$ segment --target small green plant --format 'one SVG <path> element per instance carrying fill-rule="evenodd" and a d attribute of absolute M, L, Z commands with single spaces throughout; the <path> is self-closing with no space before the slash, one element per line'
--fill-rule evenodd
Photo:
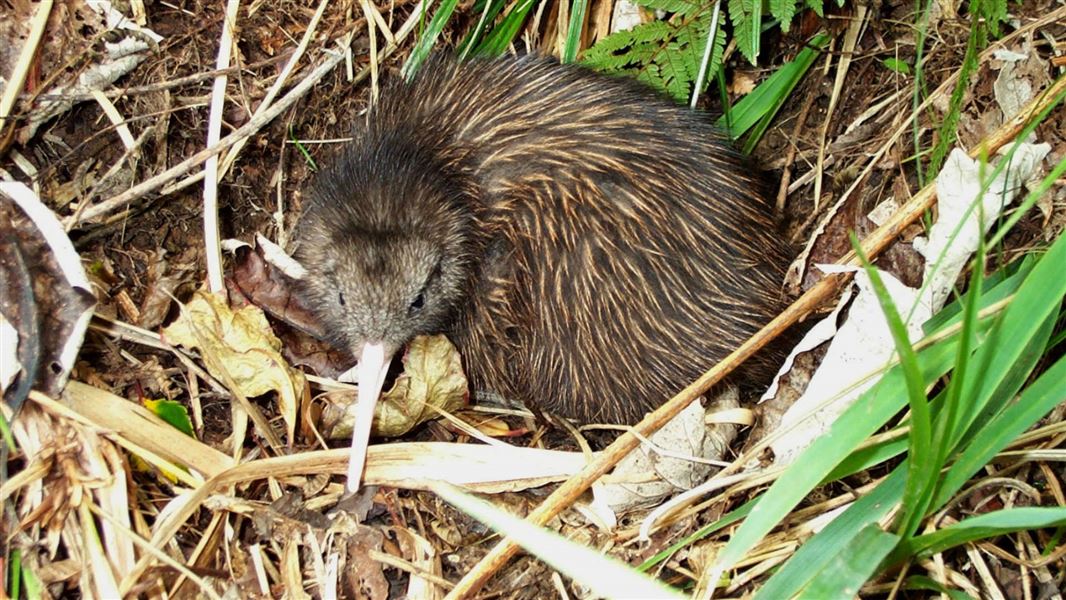
<path fill-rule="evenodd" d="M 585 52 L 583 60 L 586 65 L 606 73 L 627 74 L 664 91 L 681 102 L 691 95 L 699 74 L 716 3 L 705 0 L 636 0 L 638 5 L 667 14 L 664 19 L 652 21 L 608 36 Z M 722 3 L 723 15 L 719 20 L 713 49 L 702 86 L 696 93 L 703 93 L 720 68 L 727 37 L 725 29 L 726 12 L 738 50 L 752 63 L 756 63 L 760 50 L 760 39 L 765 27 L 763 20 L 763 2 L 755 0 L 730 0 Z M 770 0 L 768 7 L 771 15 L 784 31 L 788 31 L 800 0 Z M 821 0 L 806 0 L 805 5 L 821 16 L 823 4 Z"/>
<path fill-rule="evenodd" d="M 948 110 L 939 126 L 935 144 L 931 152 L 925 175 L 929 179 L 939 171 L 948 152 L 957 140 L 957 128 L 965 93 L 978 66 L 978 55 L 988 45 L 989 37 L 998 35 L 1000 24 L 1006 19 L 1007 0 L 971 0 L 969 7 L 971 23 L 964 59 L 950 100 Z"/>
<path fill-rule="evenodd" d="M 904 61 L 896 58 L 887 58 L 882 61 L 885 67 L 893 71 L 902 75 L 910 75 L 911 71 L 910 65 Z"/>
<path fill-rule="evenodd" d="M 936 515 L 968 493 L 966 483 L 1008 445 L 1066 399 L 1066 358 L 1052 359 L 1055 326 L 1062 321 L 1066 281 L 1061 278 L 1061 266 L 1066 260 L 1066 238 L 1060 237 L 1039 257 L 1033 256 L 986 281 L 983 277 L 985 246 L 979 246 L 969 292 L 926 324 L 925 331 L 935 341 L 919 350 L 908 341 L 898 312 L 871 269 L 871 277 L 896 339 L 899 363 L 842 415 L 755 504 L 754 508 L 719 556 L 715 574 L 731 566 L 816 486 L 900 457 L 891 474 L 807 542 L 761 588 L 755 598 L 806 597 L 852 597 L 863 584 L 877 574 L 975 540 L 1018 531 L 1062 527 L 1066 522 L 1064 507 L 1030 507 L 995 510 L 943 527 Z M 859 447 L 864 438 L 893 421 L 902 408 L 909 408 L 906 436 L 890 438 L 866 448 Z M 1061 160 L 1022 203 L 1016 213 L 1025 213 L 1066 169 L 1066 160 Z M 1007 220 L 986 246 L 995 247 L 1015 221 Z M 917 577 L 904 582 L 908 589 L 927 589 L 927 582 Z M 932 383 L 947 381 L 941 389 Z M 1006 157 L 995 170 L 1010 162 Z"/>
<path fill-rule="evenodd" d="M 664 91 L 679 101 L 684 101 L 690 94 L 698 76 L 713 14 L 714 4 L 691 0 L 637 0 L 638 4 L 647 8 L 666 11 L 672 15 L 668 20 L 656 20 L 608 36 L 584 52 L 583 61 L 587 66 L 608 74 L 626 74 Z M 713 74 L 718 70 L 726 41 L 725 30 L 719 27 L 707 74 Z M 704 80 L 704 92 L 709 77 Z"/>

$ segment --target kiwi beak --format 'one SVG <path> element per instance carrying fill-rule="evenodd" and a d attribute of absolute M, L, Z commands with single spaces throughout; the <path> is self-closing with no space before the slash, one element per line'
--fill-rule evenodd
<path fill-rule="evenodd" d="M 359 490 L 367 455 L 370 432 L 376 404 L 381 392 L 393 352 L 387 350 L 382 342 L 372 343 L 367 342 L 361 349 L 358 370 L 358 394 L 356 403 L 347 477 L 347 489 L 351 494 Z"/>

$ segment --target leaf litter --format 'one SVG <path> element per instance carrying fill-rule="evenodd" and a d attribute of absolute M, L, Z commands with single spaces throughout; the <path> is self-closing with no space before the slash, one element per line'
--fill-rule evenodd
<path fill-rule="evenodd" d="M 394 389 L 397 402 L 382 433 L 416 440 L 372 446 L 368 474 L 378 483 L 411 489 L 378 488 L 362 499 L 367 525 L 320 520 L 342 496 L 340 452 L 315 449 L 319 442 L 302 426 L 321 423 L 308 390 L 337 394 L 330 380 L 346 368 L 343 355 L 293 341 L 306 330 L 289 295 L 292 284 L 239 257 L 228 272 L 229 299 L 190 291 L 184 270 L 171 281 L 139 256 L 174 257 L 203 245 L 196 227 L 199 200 L 176 181 L 165 190 L 166 202 L 134 203 L 119 213 L 73 231 L 72 238 L 85 260 L 106 260 L 112 275 L 100 311 L 127 315 L 115 306 L 152 307 L 144 325 L 166 324 L 164 338 L 186 349 L 151 346 L 151 331 L 105 341 L 99 330 L 91 331 L 64 395 L 68 409 L 46 403 L 20 424 L 17 435 L 30 460 L 23 472 L 52 472 L 14 489 L 25 524 L 38 524 L 52 554 L 27 554 L 27 563 L 42 573 L 94 573 L 76 584 L 87 595 L 135 589 L 211 592 L 255 590 L 268 597 L 306 589 L 315 597 L 329 596 L 329 583 L 377 597 L 405 590 L 412 598 L 440 595 L 440 579 L 455 581 L 485 552 L 488 533 L 420 490 L 419 483 L 438 475 L 475 486 L 479 475 L 490 482 L 480 489 L 519 515 L 531 511 L 541 491 L 505 494 L 565 478 L 584 463 L 580 453 L 511 447 L 475 453 L 467 430 L 434 420 L 433 404 L 469 420 L 474 413 L 457 409 L 469 396 L 456 355 L 437 342 L 410 349 Z M 218 35 L 199 35 L 205 23 L 220 24 L 218 8 L 205 5 L 196 17 L 155 5 L 148 8 L 148 25 L 165 36 L 156 55 L 143 55 L 118 74 L 118 85 L 144 90 L 125 95 L 105 77 L 98 87 L 130 118 L 129 127 L 139 136 L 154 126 L 142 149 L 152 160 L 125 161 L 115 132 L 96 106 L 57 82 L 29 81 L 53 86 L 40 93 L 67 97 L 69 114 L 50 115 L 24 97 L 22 107 L 39 129 L 18 129 L 18 153 L 3 157 L 3 172 L 40 179 L 60 217 L 126 189 L 97 188 L 110 166 L 132 186 L 201 149 L 204 101 Z M 327 90 L 350 89 L 349 74 L 338 69 L 282 124 L 271 125 L 251 139 L 220 189 L 231 210 L 228 235 L 246 239 L 262 233 L 285 241 L 299 208 L 309 168 L 286 145 L 291 130 L 308 139 L 330 139 L 367 104 L 366 85 L 341 95 Z M 864 228 L 864 207 L 877 205 L 886 189 L 905 199 L 917 186 L 908 171 L 906 139 L 883 154 L 868 176 L 855 178 L 911 101 L 904 94 L 875 117 L 856 113 L 896 92 L 899 74 L 868 60 L 852 66 L 861 71 L 844 90 L 828 134 L 833 179 L 826 192 L 837 198 L 858 182 L 838 225 L 820 240 L 830 261 L 846 248 L 843 232 Z M 286 2 L 254 5 L 242 18 L 242 78 L 230 78 L 228 123 L 239 127 L 264 96 L 292 34 L 277 35 L 276 23 L 306 24 L 306 9 Z M 168 437 L 150 416 L 126 406 L 139 397 L 133 379 L 116 371 L 141 364 L 171 377 L 171 388 L 180 400 L 204 405 L 206 439 L 233 435 L 231 446 Z M 90 496 L 152 545 L 204 570 L 155 579 L 133 565 L 134 547 L 114 530 L 102 536 L 103 556 L 118 553 L 109 565 L 77 551 L 92 545 L 77 535 L 98 525 L 90 517 L 75 511 Z M 568 536 L 636 561 L 694 530 L 703 516 L 683 516 L 652 535 L 652 547 L 635 547 L 623 516 L 614 532 L 598 531 L 574 510 L 551 522 Z M 811 124 L 826 96 L 817 78 L 808 78 L 757 151 L 770 169 L 790 168 L 781 159 L 794 146 L 797 164 L 811 161 L 816 143 L 790 121 L 812 99 Z M 1024 70 L 1001 68 L 999 89 L 993 90 L 994 72 L 982 73 L 973 87 L 972 114 L 964 115 L 962 143 L 971 145 L 997 123 L 986 108 L 1010 81 L 1042 72 L 1038 66 L 1006 56 Z M 284 445 L 260 447 L 233 426 L 229 408 L 240 394 L 268 415 L 281 416 Z M 176 485 L 122 472 L 122 452 L 152 449 L 154 441 L 170 447 L 157 461 L 197 465 Z M 502 409 L 479 417 L 515 443 L 573 449 L 572 441 Z M 497 575 L 493 590 L 522 597 L 540 597 L 550 592 L 544 567 L 528 558 Z M 368 61 L 364 22 L 329 10 L 314 43 L 322 50 L 340 32 L 356 33 L 350 71 L 361 74 Z M 800 173 L 786 209 L 799 237 L 810 232 L 809 179 Z M 929 73 L 950 73 L 960 41 L 945 29 L 942 43 L 931 51 Z M 664 576 L 681 578 L 702 567 L 709 544 L 678 553 Z M 1062 212 L 1051 205 L 1041 223 L 1015 241 L 1013 248 L 1062 228 Z M 414 4 L 400 1 L 381 12 L 394 30 L 409 15 Z M 886 19 L 863 51 L 875 52 L 881 40 L 912 33 L 893 29 Z M 81 487 L 67 464 L 79 464 L 102 488 Z M 746 90 L 753 72 L 743 63 L 729 89 Z M 244 514 L 278 528 L 258 539 Z M 57 510 L 40 505 L 45 485 L 60 501 Z M 164 299 L 175 294 L 184 307 L 175 321 Z M 68 55 L 87 52 L 69 30 Z M 93 420 L 101 429 L 87 429 L 63 409 Z M 659 442 L 695 451 L 698 442 Z M 331 151 L 311 146 L 316 162 Z M 122 487 L 128 479 L 138 487 L 135 497 Z M 1033 45 L 1011 50 L 1032 58 Z M 51 585 L 77 579 L 48 575 Z M 195 494 L 209 491 L 215 499 L 195 501 Z M 227 577 L 199 576 L 213 568 Z M 1061 155 L 1062 134 L 1051 143 Z M 75 1 L 63 10 L 85 10 Z M 71 557 L 55 561 L 62 547 Z M 141 504 L 144 495 L 161 501 Z"/>

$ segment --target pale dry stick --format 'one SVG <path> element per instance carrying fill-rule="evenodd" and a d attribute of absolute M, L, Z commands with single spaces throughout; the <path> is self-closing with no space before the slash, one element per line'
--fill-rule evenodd
<path fill-rule="evenodd" d="M 281 248 L 289 248 L 289 235 L 285 222 L 286 206 L 285 199 L 286 167 L 288 154 L 284 141 L 277 150 L 277 165 L 273 176 L 275 200 L 275 210 L 271 213 L 276 233 L 274 241 Z M 285 130 L 290 132 L 295 114 L 290 112 Z"/>
<path fill-rule="evenodd" d="M 152 545 L 161 549 L 177 532 L 210 495 L 229 486 L 245 481 L 262 478 L 268 475 L 275 477 L 286 477 L 324 471 L 334 468 L 341 457 L 346 455 L 346 450 L 340 449 L 333 451 L 312 453 L 312 457 L 297 455 L 284 456 L 257 460 L 235 466 L 213 477 L 204 484 L 180 500 L 174 499 L 172 503 L 177 502 L 175 510 L 169 513 L 157 523 L 151 541 Z M 128 593 L 139 580 L 154 559 L 153 555 L 143 555 L 122 581 L 120 591 L 124 594 Z"/>
<path fill-rule="evenodd" d="M 105 216 L 144 196 L 202 164 L 209 158 L 231 147 L 238 142 L 253 135 L 294 104 L 339 63 L 343 56 L 340 51 L 331 54 L 302 81 L 298 84 L 276 104 L 257 118 L 250 119 L 246 124 L 219 141 L 216 145 L 203 149 L 180 163 L 86 210 L 76 219 L 67 218 L 64 223 L 68 230 L 85 222 L 94 220 Z"/>
<path fill-rule="evenodd" d="M 203 228 L 208 289 L 213 293 L 222 293 L 225 288 L 223 272 L 220 233 L 218 221 L 218 187 L 219 159 L 217 154 L 213 154 L 207 158 L 204 168 L 203 213 Z M 206 147 L 210 148 L 218 145 L 221 135 L 222 116 L 224 111 L 228 75 L 218 75 L 213 82 L 212 97 L 209 113 Z M 240 0 L 227 0 L 226 8 L 216 64 L 216 69 L 223 69 L 229 66 L 232 48 L 234 43 L 233 37 Z"/>
<path fill-rule="evenodd" d="M 374 10 L 370 6 L 369 0 L 360 0 L 360 5 L 366 19 L 370 48 L 371 99 L 370 104 L 373 108 L 378 102 L 380 92 L 379 83 L 379 69 L 377 45 L 377 33 L 376 35 L 377 23 L 373 17 Z"/>
<path fill-rule="evenodd" d="M 872 117 L 877 116 L 874 122 L 879 122 L 891 114 L 886 108 L 898 101 L 899 97 L 908 90 L 900 89 L 884 99 L 873 105 L 852 121 L 845 130 L 845 135 L 861 125 Z M 782 207 L 786 197 L 812 181 L 818 175 L 819 171 L 812 168 L 794 181 L 782 185 L 782 189 L 778 198 L 778 202 Z M 836 156 L 828 156 L 822 166 L 824 168 L 833 166 L 836 162 Z M 777 161 L 772 161 L 766 164 L 768 169 L 783 168 L 777 165 Z M 788 157 L 779 164 L 787 166 L 792 164 L 794 157 Z M 798 138 L 799 134 L 798 130 L 793 133 L 793 138 Z M 800 154 L 802 159 L 806 161 L 805 154 Z M 808 99 L 813 101 L 814 97 L 812 94 Z M 786 171 L 785 175 L 790 177 L 790 173 Z"/>
<path fill-rule="evenodd" d="M 858 3 L 855 15 L 851 17 L 844 38 L 839 62 L 837 63 L 836 76 L 820 134 L 817 161 L 815 168 L 814 197 L 813 196 L 814 210 L 816 213 L 820 207 L 826 147 L 826 139 L 828 135 L 828 130 L 834 114 L 855 50 L 856 45 L 867 22 L 868 7 L 862 3 Z"/>
<path fill-rule="evenodd" d="M 1023 558 L 1024 554 L 1017 552 L 1012 552 L 998 547 L 990 541 L 986 540 L 975 543 L 987 552 L 1008 563 L 1031 569 L 1037 569 L 1044 568 L 1066 557 L 1066 546 L 1061 546 L 1045 555 L 1039 548 L 1031 547 L 1027 555 L 1037 558 Z"/>
<path fill-rule="evenodd" d="M 269 108 L 288 80 L 290 76 L 305 53 L 317 29 L 319 23 L 330 0 L 321 0 L 315 12 L 311 18 L 299 43 L 281 71 L 253 114 L 253 118 Z M 225 153 L 218 174 L 219 181 L 228 173 L 247 140 L 241 140 Z"/>
<path fill-rule="evenodd" d="M 259 585 L 260 597 L 270 597 L 270 586 L 265 572 L 262 547 L 258 542 L 250 544 L 247 553 L 251 559 L 256 581 Z"/>
<path fill-rule="evenodd" d="M 411 562 L 387 553 L 370 549 L 367 556 L 372 560 L 390 566 L 407 573 L 412 577 L 419 577 L 435 585 L 446 588 L 451 588 L 453 584 L 448 580 L 440 576 L 427 571 Z"/>
<path fill-rule="evenodd" d="M 136 141 L 131 132 L 126 121 L 112 102 L 103 93 L 98 90 L 94 90 L 92 94 L 104 113 L 114 126 L 119 137 L 127 151 L 132 151 L 136 146 Z"/>
<path fill-rule="evenodd" d="M 737 471 L 756 460 L 770 446 L 799 427 L 809 419 L 856 388 L 880 377 L 899 362 L 895 357 L 890 363 L 867 372 L 846 388 L 820 402 L 804 413 L 791 425 L 779 428 L 761 439 L 705 482 L 668 500 L 646 515 L 642 523 L 639 536 L 641 540 L 648 540 L 653 531 L 669 524 L 658 522 L 677 512 L 691 501 L 723 487 L 718 480 Z M 915 352 L 930 347 L 958 333 L 963 328 L 960 322 L 914 343 Z M 750 478 L 757 478 L 759 485 L 773 482 L 788 468 L 789 464 L 776 464 L 772 467 L 745 474 Z M 1010 304 L 1015 296 L 1011 295 L 980 310 L 977 317 L 982 320 L 1001 312 Z M 755 486 L 745 483 L 738 483 L 735 489 L 728 490 L 721 495 L 726 497 Z M 908 427 L 901 427 L 876 438 L 906 435 Z M 872 444 L 874 440 L 866 440 L 857 450 Z"/>
<path fill-rule="evenodd" d="M 561 55 L 562 50 L 565 46 L 565 41 L 569 34 L 570 10 L 570 2 L 558 2 L 556 25 L 555 46 L 552 51 L 557 55 Z"/>
<path fill-rule="evenodd" d="M 0 99 L 0 132 L 4 131 L 8 119 L 21 91 L 47 24 L 53 5 L 53 0 L 43 0 L 38 6 L 29 26 L 29 34 L 21 49 L 16 63 L 6 84 L 3 95 Z"/>
<path fill-rule="evenodd" d="M 211 70 L 156 83 L 129 87 L 111 89 L 100 93 L 111 99 L 168 90 L 214 78 L 220 75 L 229 75 L 237 73 L 243 70 L 252 70 L 273 65 L 286 60 L 287 55 L 281 54 L 267 59 L 239 66 L 233 66 L 218 70 Z M 42 93 L 35 98 L 45 100 L 56 100 L 65 99 L 74 102 L 83 102 L 95 99 L 95 95 L 90 93 L 74 94 Z"/>
<path fill-rule="evenodd" d="M 580 472 L 566 481 L 528 515 L 527 519 L 540 527 L 569 506 L 596 481 L 640 443 L 635 433 L 648 436 L 661 427 L 771 340 L 829 299 L 848 278 L 847 274 L 837 273 L 823 278 L 733 352 L 656 410 L 650 413 L 630 431 L 619 437 Z M 863 240 L 862 245 L 865 254 L 871 258 L 877 256 L 911 223 L 931 207 L 935 197 L 935 185 L 929 184 L 899 209 L 892 217 Z M 970 153 L 975 157 L 986 151 L 990 155 L 1014 138 L 1033 119 L 1052 104 L 1066 88 L 1066 77 L 1061 77 L 1046 91 L 1038 96 L 1013 119 L 991 135 Z M 453 599 L 463 598 L 475 592 L 518 551 L 518 546 L 509 538 L 505 538 L 465 575 L 447 597 Z M 851 252 L 838 262 L 850 266 L 861 266 Z"/>
<path fill-rule="evenodd" d="M 113 179 L 134 155 L 139 154 L 140 149 L 148 138 L 153 132 L 151 127 L 147 127 L 134 142 L 133 146 L 126 149 L 121 157 L 110 166 L 103 176 L 98 179 L 87 192 L 83 194 L 72 214 L 78 215 L 82 212 L 99 189 L 105 186 L 110 185 Z M 86 243 L 86 236 L 78 239 L 78 245 Z M 65 231 L 70 231 L 65 228 Z"/>
<path fill-rule="evenodd" d="M 380 34 L 385 38 L 386 44 L 396 45 L 396 37 L 392 32 L 390 26 L 374 3 L 370 2 L 368 4 L 371 9 L 371 16 L 373 16 L 375 23 Z"/>
<path fill-rule="evenodd" d="M 789 147 L 784 160 L 783 171 L 775 203 L 775 210 L 779 215 L 784 213 L 785 205 L 790 188 L 789 184 L 791 179 L 792 169 L 798 149 L 797 142 L 800 138 L 802 128 L 806 122 L 811 107 L 816 96 L 814 93 L 808 95 L 801 108 L 793 128 L 792 134 L 789 138 Z M 819 171 L 825 166 L 820 164 Z"/>
<path fill-rule="evenodd" d="M 174 472 L 176 479 L 194 489 L 204 484 L 204 478 L 214 476 L 234 464 L 228 456 L 208 446 L 194 442 L 181 446 L 189 439 L 175 428 L 167 424 L 145 408 L 87 384 L 71 381 L 64 391 L 61 402 L 35 391 L 29 397 L 43 409 L 61 418 L 84 424 L 104 434 L 114 443 L 162 470 Z M 197 472 L 182 471 L 180 465 L 192 465 Z M 174 452 L 180 446 L 184 452 Z"/>
<path fill-rule="evenodd" d="M 206 566 L 198 563 L 207 556 L 209 552 L 217 547 L 217 541 L 216 537 L 223 522 L 226 517 L 224 512 L 216 511 L 212 513 L 210 523 L 202 531 L 196 546 L 189 555 L 188 559 L 193 566 Z M 171 587 L 168 597 L 173 598 L 190 597 L 186 595 L 180 595 L 182 589 L 188 582 L 184 574 L 180 574 Z M 120 588 L 126 588 L 126 580 L 120 583 Z"/>
<path fill-rule="evenodd" d="M 94 504 L 90 504 L 89 508 L 92 513 L 111 523 L 117 530 L 123 532 L 139 548 L 180 573 L 183 578 L 187 577 L 198 585 L 202 593 L 211 598 L 217 600 L 222 600 L 208 583 L 182 564 L 151 544 L 127 526 L 119 522 L 115 517 Z"/>
<path fill-rule="evenodd" d="M 910 120 L 904 119 L 888 139 L 869 159 L 866 166 L 836 202 L 812 233 L 804 249 L 790 267 L 786 279 L 786 287 L 797 288 L 806 268 L 807 259 L 815 243 L 824 231 L 831 219 L 851 196 L 866 180 L 888 151 L 909 128 Z M 1005 47 L 1015 39 L 1028 34 L 1038 28 L 1066 19 L 1066 5 L 1049 13 L 1041 18 L 1018 29 L 994 43 L 981 53 L 978 60 L 982 62 L 989 60 L 995 51 Z M 958 75 L 958 70 L 947 77 L 917 108 L 916 112 L 924 111 L 952 88 Z"/>

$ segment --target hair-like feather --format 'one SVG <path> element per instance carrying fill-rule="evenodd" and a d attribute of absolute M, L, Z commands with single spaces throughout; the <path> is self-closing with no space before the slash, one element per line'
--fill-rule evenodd
<path fill-rule="evenodd" d="M 306 296 L 337 342 L 354 348 L 370 340 L 395 349 L 418 333 L 445 332 L 459 348 L 472 385 L 580 421 L 633 422 L 680 390 L 767 322 L 781 307 L 780 285 L 791 251 L 776 227 L 759 177 L 701 113 L 681 108 L 639 84 L 536 57 L 458 62 L 438 56 L 430 60 L 411 83 L 392 83 L 335 165 L 318 175 L 304 219 L 299 257 L 310 272 Z"/>

